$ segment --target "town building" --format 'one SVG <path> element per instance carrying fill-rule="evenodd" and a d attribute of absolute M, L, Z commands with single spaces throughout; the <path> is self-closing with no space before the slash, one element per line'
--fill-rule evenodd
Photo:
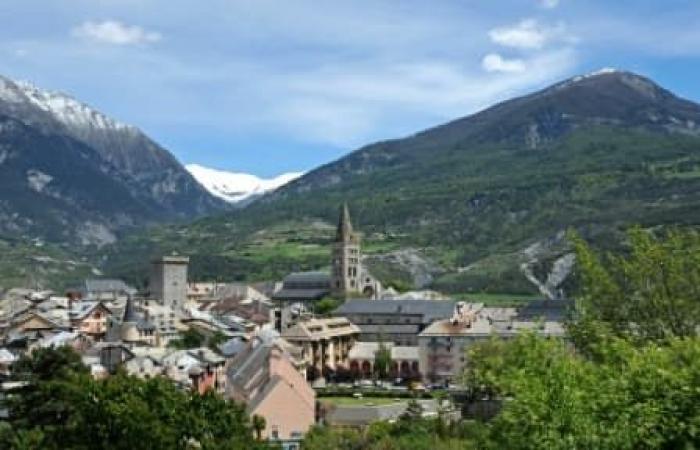
<path fill-rule="evenodd" d="M 153 346 L 157 345 L 157 331 L 155 325 L 146 319 L 136 311 L 133 300 L 130 296 L 127 300 L 123 313 L 119 319 L 113 316 L 108 320 L 107 340 L 111 342 L 120 342 L 128 346 L 143 346 L 141 345 Z"/>
<path fill-rule="evenodd" d="M 73 329 L 82 334 L 90 337 L 95 340 L 100 340 L 104 338 L 107 331 L 109 318 L 113 312 L 100 301 L 95 302 L 70 302 L 69 318 Z"/>
<path fill-rule="evenodd" d="M 176 350 L 163 357 L 160 362 L 163 367 L 164 374 L 169 378 L 201 394 L 210 389 L 223 395 L 226 389 L 226 381 L 225 358 L 208 348 L 202 347 L 185 350 Z"/>
<path fill-rule="evenodd" d="M 349 366 L 350 372 L 356 377 L 371 378 L 375 371 L 375 358 L 380 349 L 380 345 L 384 345 L 389 351 L 391 356 L 391 362 L 388 372 L 388 376 L 392 378 L 417 379 L 421 378 L 419 359 L 419 350 L 417 346 L 401 346 L 395 345 L 391 342 L 386 343 L 372 342 L 356 342 L 351 349 L 348 356 Z"/>
<path fill-rule="evenodd" d="M 220 300 L 204 305 L 200 305 L 200 310 L 208 313 L 220 320 L 226 322 L 235 323 L 239 331 L 254 332 L 263 329 L 273 327 L 271 322 L 273 309 L 270 301 L 261 297 L 256 299 L 235 297 L 227 297 Z"/>
<path fill-rule="evenodd" d="M 144 319 L 155 326 L 158 338 L 157 345 L 162 346 L 166 346 L 170 341 L 179 337 L 179 333 L 189 328 L 183 322 L 184 314 L 180 308 L 175 309 L 172 307 L 153 300 L 143 300 L 140 304 Z"/>
<path fill-rule="evenodd" d="M 191 302 L 199 302 L 207 300 L 211 300 L 215 298 L 215 293 L 220 283 L 212 282 L 189 282 L 187 285 L 187 300 Z"/>
<path fill-rule="evenodd" d="M 338 317 L 334 318 L 316 318 L 297 322 L 294 326 L 283 331 L 281 336 L 292 344 L 302 348 L 302 356 L 308 365 L 307 373 L 310 379 L 315 379 L 319 376 L 325 376 L 339 369 L 348 369 L 348 358 L 350 350 L 356 341 L 360 330 L 346 318 Z"/>
<path fill-rule="evenodd" d="M 0 348 L 0 381 L 10 376 L 11 372 L 11 368 L 14 363 L 18 360 L 17 356 L 5 348 Z"/>
<path fill-rule="evenodd" d="M 160 360 L 152 355 L 147 353 L 143 354 L 136 354 L 132 348 L 129 352 L 133 354 L 127 361 L 123 362 L 123 366 L 128 374 L 142 378 L 151 378 L 165 374 L 164 373 L 164 369 Z"/>
<path fill-rule="evenodd" d="M 468 363 L 467 350 L 475 343 L 496 336 L 510 339 L 526 329 L 547 337 L 564 337 L 564 329 L 560 320 L 548 320 L 543 315 L 534 314 L 538 312 L 549 314 L 553 317 L 559 315 L 555 311 L 565 306 L 565 302 L 557 300 L 560 304 L 550 308 L 536 307 L 530 309 L 526 307 L 521 317 L 515 308 L 488 308 L 479 303 L 470 303 L 458 302 L 450 319 L 438 320 L 421 332 L 418 338 L 420 363 L 425 381 L 431 383 L 441 383 L 448 384 L 457 381 Z"/>
<path fill-rule="evenodd" d="M 302 374 L 298 370 L 293 357 L 286 349 L 282 339 L 274 333 L 266 333 L 254 337 L 227 365 L 227 397 L 246 404 L 246 411 L 250 416 L 257 415 L 264 417 L 266 425 L 261 437 L 280 445 L 284 450 L 297 450 L 305 433 L 316 423 L 316 404 L 315 393 Z"/>
<path fill-rule="evenodd" d="M 150 287 L 150 298 L 154 299 L 165 305 L 175 309 L 183 307 L 187 299 L 187 274 L 189 258 L 185 256 L 169 255 L 171 256 L 164 256 L 153 261 L 151 266 Z"/>
<path fill-rule="evenodd" d="M 276 305 L 273 316 L 275 329 L 280 332 L 290 327 L 299 320 L 312 315 L 315 303 L 322 299 L 330 294 L 331 277 L 325 272 L 303 272 L 288 274 L 283 281 L 282 288 L 272 296 Z"/>
<path fill-rule="evenodd" d="M 400 346 L 416 346 L 418 342 L 418 334 L 435 321 L 451 317 L 454 309 L 455 302 L 450 300 L 379 300 L 353 299 L 347 301 L 334 311 L 332 315 L 345 317 L 360 328 L 359 340 L 366 342 L 377 342 L 381 341 L 390 342 Z"/>
<path fill-rule="evenodd" d="M 83 299 L 99 301 L 115 301 L 124 300 L 129 296 L 135 296 L 137 292 L 136 289 L 128 285 L 124 281 L 117 279 L 86 279 L 79 291 Z"/>

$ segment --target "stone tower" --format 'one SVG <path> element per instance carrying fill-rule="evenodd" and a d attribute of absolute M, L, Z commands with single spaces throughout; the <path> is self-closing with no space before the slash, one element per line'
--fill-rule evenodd
<path fill-rule="evenodd" d="M 345 298 L 349 293 L 361 291 L 361 265 L 360 242 L 359 236 L 354 231 L 351 222 L 347 204 L 344 204 L 341 209 L 335 240 L 333 244 L 332 255 L 332 266 L 331 285 L 332 291 L 335 296 Z"/>
<path fill-rule="evenodd" d="M 167 256 L 154 260 L 152 264 L 150 282 L 150 293 L 152 298 L 159 301 L 163 305 L 169 306 L 173 309 L 177 309 L 183 307 L 187 298 L 187 272 L 189 260 L 188 257 L 172 255 L 174 256 Z"/>
<path fill-rule="evenodd" d="M 120 326 L 120 331 L 119 336 L 122 341 L 126 343 L 135 343 L 139 341 L 139 335 L 138 326 L 139 318 L 136 313 L 131 296 L 128 296 L 124 312 Z"/>

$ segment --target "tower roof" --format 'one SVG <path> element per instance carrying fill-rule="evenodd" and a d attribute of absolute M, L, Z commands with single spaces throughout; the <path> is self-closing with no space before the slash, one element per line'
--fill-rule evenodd
<path fill-rule="evenodd" d="M 337 228 L 336 239 L 337 242 L 354 242 L 357 240 L 356 235 L 353 229 L 347 204 L 345 202 L 341 208 L 339 220 Z"/>
<path fill-rule="evenodd" d="M 123 317 L 122 321 L 123 323 L 132 322 L 136 323 L 140 319 L 136 313 L 131 296 L 128 296 L 127 299 Z"/>

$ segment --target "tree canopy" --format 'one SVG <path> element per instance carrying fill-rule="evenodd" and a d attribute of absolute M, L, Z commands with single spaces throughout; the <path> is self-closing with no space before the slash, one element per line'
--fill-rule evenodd
<path fill-rule="evenodd" d="M 103 380 L 94 380 L 73 351 L 67 348 L 39 349 L 18 362 L 15 379 L 25 385 L 9 395 L 6 403 L 10 416 L 8 426 L 0 428 L 0 448 L 83 449 L 246 449 L 267 448 L 254 439 L 252 428 L 242 406 L 227 401 L 211 391 L 201 395 L 180 390 L 169 380 L 159 377 L 146 380 L 120 373 Z"/>
<path fill-rule="evenodd" d="M 690 230 L 671 230 L 660 237 L 640 228 L 633 228 L 628 234 L 628 251 L 623 254 L 613 254 L 597 255 L 578 235 L 572 234 L 577 260 L 576 273 L 580 290 L 577 300 L 577 316 L 568 329 L 578 348 L 584 349 L 598 336 L 608 333 L 637 342 L 658 341 L 674 337 L 697 337 L 700 321 L 700 233 Z"/>
<path fill-rule="evenodd" d="M 470 346 L 465 356 L 468 362 L 462 380 L 475 402 L 486 400 L 501 405 L 497 415 L 487 422 L 461 422 L 457 427 L 406 413 L 396 424 L 377 423 L 364 431 L 317 429 L 309 436 L 307 449 L 438 449 L 442 448 L 517 449 L 688 449 L 700 447 L 700 339 L 697 335 L 700 318 L 700 236 L 694 231 L 672 231 L 659 237 L 638 227 L 629 232 L 627 252 L 599 256 L 579 237 L 572 235 L 577 257 L 578 292 L 575 312 L 567 323 L 567 339 L 548 339 L 530 331 L 508 340 L 495 338 Z"/>

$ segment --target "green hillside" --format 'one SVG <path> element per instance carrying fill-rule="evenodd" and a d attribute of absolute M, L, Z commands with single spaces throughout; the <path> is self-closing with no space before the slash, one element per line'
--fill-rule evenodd
<path fill-rule="evenodd" d="M 684 224 L 694 225 L 700 222 L 700 106 L 678 98 L 644 78 L 624 72 L 572 79 L 531 95 L 506 102 L 475 115 L 403 139 L 373 144 L 312 172 L 242 210 L 220 217 L 204 219 L 188 226 L 161 228 L 128 238 L 110 250 L 106 264 L 115 273 L 124 274 L 157 253 L 172 250 L 193 255 L 194 276 L 253 280 L 280 276 L 289 271 L 327 266 L 331 224 L 335 221 L 338 205 L 348 201 L 356 225 L 364 234 L 367 253 L 380 256 L 394 250 L 411 248 L 438 268 L 430 285 L 453 292 L 536 292 L 535 286 L 524 277 L 521 264 L 528 262 L 534 276 L 544 281 L 557 258 L 568 251 L 563 232 L 572 226 L 605 248 L 619 243 L 620 231 L 629 225 L 657 226 Z M 381 257 L 370 257 L 369 264 L 386 280 L 405 286 L 411 283 L 410 273 Z"/>

